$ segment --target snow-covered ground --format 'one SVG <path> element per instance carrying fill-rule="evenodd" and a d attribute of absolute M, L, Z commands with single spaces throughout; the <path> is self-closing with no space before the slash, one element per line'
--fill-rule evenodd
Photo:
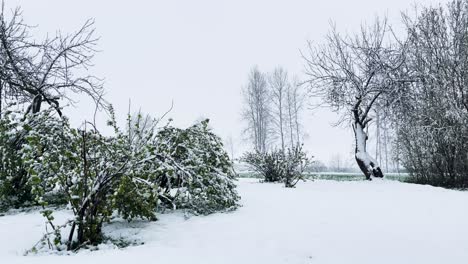
<path fill-rule="evenodd" d="M 119 223 L 106 227 L 106 233 L 116 237 L 121 235 L 144 241 L 144 245 L 118 249 L 108 247 L 98 251 L 82 252 L 69 256 L 46 255 L 25 257 L 21 254 L 39 239 L 43 230 L 43 220 L 37 212 L 11 214 L 0 218 L 0 263 L 10 264 L 15 263 L 88 263 L 131 263 L 191 263 L 216 264 L 233 263 L 237 264 L 260 263 L 393 263 L 452 263 L 468 263 L 468 192 L 462 192 L 382 180 L 355 182 L 316 181 L 298 184 L 296 189 L 285 189 L 281 184 L 262 184 L 253 179 L 241 179 L 238 188 L 241 195 L 243 207 L 232 213 L 216 214 L 204 217 L 193 217 L 187 220 L 180 213 L 160 215 L 160 221 L 152 223 L 143 222 Z M 63 217 L 67 214 L 63 212 L 58 217 Z"/>

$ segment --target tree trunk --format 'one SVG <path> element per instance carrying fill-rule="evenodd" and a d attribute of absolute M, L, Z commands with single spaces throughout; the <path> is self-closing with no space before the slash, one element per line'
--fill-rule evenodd
<path fill-rule="evenodd" d="M 383 176 L 382 170 L 375 160 L 368 154 L 366 148 L 366 144 L 368 137 L 364 129 L 365 127 L 359 121 L 355 121 L 353 126 L 355 137 L 356 142 L 355 153 L 355 158 L 360 169 L 364 174 L 367 180 L 371 180 L 372 175 L 374 177 L 382 178 Z"/>

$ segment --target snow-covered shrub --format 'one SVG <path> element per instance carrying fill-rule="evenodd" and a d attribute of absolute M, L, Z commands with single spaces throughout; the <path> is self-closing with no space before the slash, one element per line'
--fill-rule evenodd
<path fill-rule="evenodd" d="M 166 126 L 158 130 L 154 129 L 158 122 L 149 127 L 142 125 L 139 114 L 135 121 L 129 116 L 127 130 L 121 131 L 115 124 L 114 118 L 109 124 L 114 128 L 114 136 L 103 136 L 91 123 L 86 123 L 79 129 L 71 128 L 66 118 L 54 116 L 47 111 L 26 115 L 26 123 L 34 123 L 34 126 L 25 126 L 25 141 L 22 151 L 22 161 L 26 169 L 29 184 L 36 203 L 43 207 L 42 213 L 47 221 L 48 230 L 35 249 L 48 248 L 59 250 L 74 250 L 84 247 L 96 245 L 103 241 L 102 227 L 103 223 L 110 221 L 116 213 L 128 221 L 137 217 L 155 221 L 157 208 L 160 203 L 171 208 L 185 208 L 196 214 L 207 214 L 219 211 L 236 209 L 239 198 L 235 190 L 235 174 L 227 153 L 223 150 L 221 140 L 208 129 L 208 121 L 204 121 L 187 129 L 179 129 Z M 47 196 L 52 193 L 62 195 L 75 216 L 64 223 L 56 223 Z M 64 230 L 68 232 L 63 238 Z"/>
<path fill-rule="evenodd" d="M 19 118 L 12 111 L 6 111 L 0 120 L 0 211 L 5 210 L 11 207 L 19 207 L 29 204 L 33 201 L 31 194 L 26 171 L 23 164 L 20 151 L 21 151 L 23 135 L 23 124 Z"/>
<path fill-rule="evenodd" d="M 284 153 L 280 150 L 271 150 L 273 151 L 263 153 L 257 152 L 250 152 L 245 154 L 242 160 L 247 163 L 258 173 L 263 177 L 263 182 L 280 182 L 283 177 L 283 167 Z"/>
<path fill-rule="evenodd" d="M 302 145 L 299 145 L 292 148 L 288 148 L 287 152 L 285 156 L 284 165 L 284 179 L 285 187 L 294 187 L 300 179 L 304 179 L 303 174 L 305 170 L 310 164 L 310 159 L 302 149 Z"/>
<path fill-rule="evenodd" d="M 235 209 L 238 205 L 239 196 L 236 191 L 234 182 L 236 174 L 233 169 L 231 161 L 223 146 L 221 139 L 208 129 L 208 120 L 205 120 L 186 129 L 182 129 L 171 127 L 166 127 L 157 133 L 157 152 L 164 164 L 158 171 L 157 183 L 164 193 L 161 197 L 161 201 L 172 207 L 185 208 L 196 214 L 209 214 L 214 212 Z"/>
<path fill-rule="evenodd" d="M 310 160 L 302 149 L 301 145 L 295 146 L 297 147 L 289 148 L 284 152 L 281 150 L 274 150 L 264 153 L 246 153 L 242 159 L 247 163 L 258 173 L 262 176 L 265 182 L 284 182 L 285 187 L 294 187 L 299 180 L 303 179 L 303 173 L 309 164 Z"/>
<path fill-rule="evenodd" d="M 422 118 L 415 117 L 409 125 L 402 127 L 397 131 L 399 138 L 400 151 L 399 155 L 404 166 L 410 174 L 408 181 L 413 183 L 426 184 L 451 188 L 468 188 L 468 118 L 458 120 L 450 119 L 446 116 L 442 117 L 435 114 L 428 120 L 422 120 Z M 445 125 L 438 127 L 431 127 L 434 123 L 434 119 L 437 122 L 443 122 Z M 438 106 L 436 111 L 441 111 L 444 107 Z M 427 112 L 432 112 L 428 108 Z"/>
<path fill-rule="evenodd" d="M 33 194 L 37 202 L 45 209 L 41 212 L 46 218 L 51 229 L 35 249 L 46 246 L 60 250 L 65 249 L 71 250 L 100 243 L 103 239 L 101 230 L 103 223 L 111 219 L 112 214 L 116 211 L 128 220 L 137 217 L 155 219 L 155 211 L 158 196 L 157 187 L 151 179 L 156 163 L 152 163 L 156 158 L 152 144 L 145 145 L 141 143 L 144 139 L 137 135 L 121 132 L 116 127 L 116 134 L 112 137 L 106 137 L 102 135 L 90 124 L 85 124 L 82 129 L 72 129 L 66 119 L 55 117 L 46 112 L 41 112 L 27 117 L 38 121 L 36 126 L 30 128 L 26 137 L 28 146 L 25 150 L 23 155 L 24 161 L 27 165 Z M 48 203 L 44 198 L 48 188 L 63 194 L 75 217 L 64 223 L 60 224 L 54 223 L 53 211 L 47 207 Z M 62 228 L 70 226 L 68 235 L 62 239 Z M 140 141 L 137 149 L 133 143 L 137 137 Z"/>
<path fill-rule="evenodd" d="M 114 118 L 109 123 L 115 130 L 114 136 L 103 136 L 92 123 L 84 123 L 80 129 L 71 128 L 67 118 L 58 116 L 50 109 L 36 113 L 23 115 L 17 119 L 9 115 L 0 124 L 0 154 L 3 161 L 0 168 L 0 193 L 3 203 L 17 200 L 22 195 L 26 195 L 31 202 L 42 207 L 42 215 L 46 218 L 47 226 L 45 235 L 34 249 L 74 250 L 100 243 L 104 238 L 101 231 L 103 223 L 111 220 L 115 214 L 129 220 L 139 217 L 155 221 L 158 204 L 172 208 L 184 208 L 195 214 L 205 214 L 234 209 L 238 206 L 239 197 L 235 189 L 235 174 L 230 160 L 219 138 L 208 127 L 208 119 L 187 129 L 180 129 L 167 126 L 156 130 L 157 121 L 142 121 L 141 115 L 134 117 L 129 116 L 127 130 L 121 131 L 116 125 Z M 74 217 L 63 223 L 56 223 L 50 197 L 59 197 L 73 212 Z M 21 175 L 22 189 L 16 186 L 14 175 Z"/>
<path fill-rule="evenodd" d="M 46 113 L 30 116 L 14 111 L 5 111 L 0 122 L 0 157 L 1 161 L 0 168 L 0 208 L 6 209 L 12 207 L 18 208 L 26 206 L 35 205 L 34 196 L 31 192 L 31 178 L 28 172 L 28 165 L 24 155 L 30 150 L 31 146 L 27 139 L 32 131 L 38 133 L 47 134 L 54 129 L 47 120 L 50 112 L 50 108 Z M 65 203 L 60 194 L 52 191 L 53 187 L 43 186 L 46 192 L 43 198 L 54 204 Z"/>

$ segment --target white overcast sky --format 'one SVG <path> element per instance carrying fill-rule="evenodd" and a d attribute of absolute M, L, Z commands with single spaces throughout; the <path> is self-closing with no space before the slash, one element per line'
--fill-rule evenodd
<path fill-rule="evenodd" d="M 377 15 L 387 15 L 392 24 L 399 22 L 400 11 L 411 9 L 415 2 L 406 0 L 330 0 L 322 1 L 290 0 L 286 1 L 260 0 L 241 0 L 231 1 L 213 0 L 121 1 L 85 0 L 75 1 L 53 0 L 6 0 L 7 9 L 20 4 L 26 22 L 38 26 L 34 34 L 53 33 L 59 29 L 65 32 L 77 29 L 89 18 L 95 18 L 97 34 L 101 37 L 99 44 L 100 53 L 96 57 L 93 73 L 104 78 L 108 101 L 112 102 L 120 120 L 125 119 L 130 99 L 133 110 L 139 109 L 154 116 L 162 115 L 174 100 L 174 108 L 170 115 L 178 126 L 188 126 L 201 117 L 209 117 L 214 131 L 224 138 L 232 136 L 236 143 L 237 155 L 248 146 L 240 135 L 244 125 L 240 118 L 242 103 L 241 88 L 246 82 L 248 71 L 256 64 L 262 71 L 271 71 L 276 65 L 282 65 L 291 73 L 303 78 L 303 61 L 300 56 L 300 50 L 304 50 L 307 40 L 320 42 L 329 29 L 329 22 L 334 21 L 340 30 L 351 32 L 357 29 L 362 22 L 371 20 Z M 309 136 L 306 142 L 308 152 L 324 162 L 328 162 L 331 156 L 338 153 L 352 160 L 353 139 L 352 130 L 331 126 L 338 118 L 328 110 L 324 109 L 314 112 L 307 112 L 304 122 L 306 131 Z M 93 109 L 88 102 L 83 102 L 75 109 L 65 110 L 75 125 L 92 117 Z M 416 3 L 432 3 L 437 1 L 421 0 Z"/>

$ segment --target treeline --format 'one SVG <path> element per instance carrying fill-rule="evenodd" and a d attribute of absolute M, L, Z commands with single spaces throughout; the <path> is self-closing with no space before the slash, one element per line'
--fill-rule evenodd
<path fill-rule="evenodd" d="M 234 181 L 235 175 L 230 158 L 224 149 L 220 138 L 209 129 L 207 119 L 185 129 L 176 128 L 162 117 L 157 119 L 139 113 L 128 116 L 127 124 L 122 128 L 117 125 L 111 105 L 103 99 L 103 83 L 89 72 L 97 43 L 92 22 L 88 22 L 76 32 L 68 35 L 61 34 L 38 41 L 30 37 L 30 27 L 23 21 L 19 8 L 10 13 L 3 8 L 0 18 L 0 121 L 0 210 L 30 206 L 39 206 L 46 221 L 46 231 L 44 236 L 32 250 L 76 250 L 94 246 L 106 240 L 102 230 L 103 224 L 118 216 L 128 220 L 138 218 L 156 220 L 157 213 L 169 209 L 183 209 L 188 214 L 208 214 L 237 208 L 239 197 L 236 192 Z M 60 103 L 71 102 L 78 93 L 86 94 L 96 102 L 96 110 L 109 115 L 108 125 L 112 127 L 114 132 L 111 136 L 102 135 L 94 122 L 85 122 L 77 128 L 71 126 Z M 66 205 L 74 216 L 62 224 L 53 218 L 56 205 Z"/>
<path fill-rule="evenodd" d="M 468 0 L 454 0 L 446 5 L 421 7 L 413 14 L 403 12 L 400 26 L 404 26 L 405 33 L 402 37 L 396 33 L 386 19 L 377 19 L 369 25 L 362 26 L 360 31 L 355 34 L 342 34 L 333 26 L 323 45 L 309 44 L 309 51 L 305 56 L 310 93 L 323 97 L 323 102 L 342 115 L 341 121 L 351 124 L 355 137 L 355 156 L 358 166 L 367 178 L 383 176 L 380 164 L 367 152 L 368 129 L 386 119 L 386 129 L 393 141 L 393 157 L 407 169 L 413 182 L 453 188 L 468 188 Z"/>
<path fill-rule="evenodd" d="M 257 67 L 253 67 L 249 75 L 247 84 L 242 91 L 244 102 L 242 117 L 247 125 L 244 134 L 252 143 L 256 152 L 264 152 L 278 147 L 283 150 L 288 147 L 293 147 L 301 144 L 303 135 L 302 128 L 302 117 L 304 109 L 304 91 L 301 86 L 297 77 L 292 77 L 288 74 L 287 70 L 281 67 L 276 67 L 272 72 L 268 73 L 263 72 Z"/>

